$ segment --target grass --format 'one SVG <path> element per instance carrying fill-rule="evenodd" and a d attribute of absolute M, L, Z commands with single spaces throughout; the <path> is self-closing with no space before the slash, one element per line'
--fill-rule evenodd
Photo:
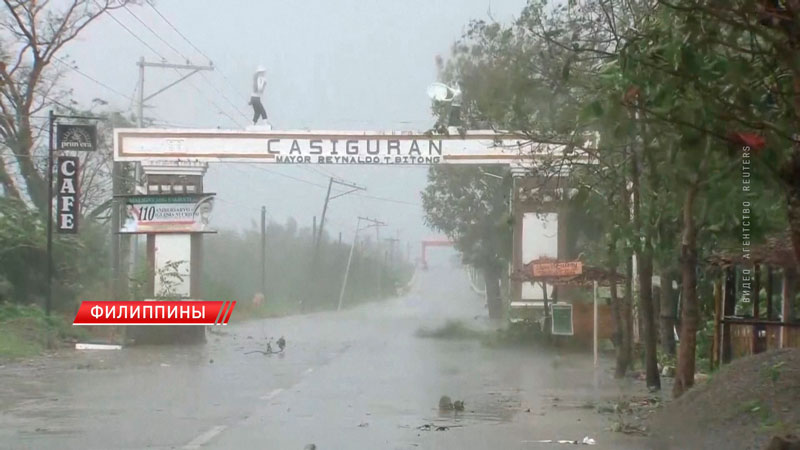
<path fill-rule="evenodd" d="M 449 339 L 476 339 L 484 337 L 484 333 L 466 326 L 463 322 L 455 320 L 449 320 L 442 326 L 435 328 L 421 328 L 417 330 L 416 335 L 418 337 L 426 338 Z"/>
<path fill-rule="evenodd" d="M 0 327 L 0 358 L 15 359 L 34 356 L 40 353 L 45 349 L 45 345 L 38 339 L 31 340 L 27 338 L 17 325 L 9 322 L 1 322 Z"/>
<path fill-rule="evenodd" d="M 484 340 L 484 344 L 491 347 L 524 346 L 540 346 L 546 341 L 547 337 L 541 330 L 538 323 L 530 321 L 509 324 L 506 328 L 501 329 L 487 336 Z"/>
<path fill-rule="evenodd" d="M 15 359 L 29 357 L 37 355 L 48 349 L 53 349 L 62 341 L 66 339 L 84 339 L 88 334 L 85 330 L 79 327 L 74 327 L 64 318 L 57 315 L 46 316 L 42 309 L 34 305 L 23 305 L 12 303 L 1 303 L 0 308 L 0 358 Z"/>

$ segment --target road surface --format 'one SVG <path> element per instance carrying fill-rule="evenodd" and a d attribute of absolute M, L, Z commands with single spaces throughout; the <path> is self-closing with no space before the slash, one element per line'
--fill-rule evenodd
<path fill-rule="evenodd" d="M 312 442 L 320 449 L 559 449 L 565 445 L 531 442 L 546 439 L 596 439 L 595 449 L 647 449 L 642 439 L 608 431 L 611 417 L 597 413 L 588 406 L 615 398 L 622 389 L 604 371 L 593 376 L 590 354 L 561 355 L 531 348 L 503 349 L 489 347 L 474 339 L 446 340 L 415 337 L 419 327 L 439 327 L 449 319 L 459 319 L 476 328 L 489 329 L 483 300 L 470 289 L 465 273 L 447 268 L 434 268 L 419 275 L 408 295 L 343 311 L 237 323 L 235 311 L 230 326 L 216 329 L 205 346 L 128 348 L 118 351 L 77 351 L 22 363 L 8 364 L 0 368 L 0 448 L 25 449 L 237 449 L 250 448 L 300 450 Z M 263 349 L 267 338 L 285 336 L 288 345 L 283 355 L 244 354 L 253 349 Z M 439 412 L 438 401 L 443 394 L 466 402 L 464 413 Z"/>

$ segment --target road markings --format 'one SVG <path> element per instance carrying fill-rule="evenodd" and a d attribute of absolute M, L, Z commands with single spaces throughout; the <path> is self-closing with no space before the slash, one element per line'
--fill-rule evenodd
<path fill-rule="evenodd" d="M 278 388 L 261 397 L 260 398 L 260 399 L 265 400 L 269 400 L 275 397 L 285 390 L 281 388 Z"/>
<path fill-rule="evenodd" d="M 183 447 L 183 449 L 198 449 L 202 446 L 207 443 L 220 433 L 228 427 L 222 425 L 218 425 L 213 427 L 207 431 L 202 434 L 198 436 Z"/>
<path fill-rule="evenodd" d="M 199 449 L 227 428 L 227 426 L 220 425 L 212 428 L 198 436 L 183 447 L 184 450 L 193 449 Z M 267 394 L 259 398 L 262 400 L 270 400 L 281 394 L 285 390 L 282 388 L 276 388 Z M 308 375 L 314 371 L 314 367 L 310 367 L 304 371 L 304 376 Z M 297 383 L 293 387 L 298 385 L 301 383 Z"/>

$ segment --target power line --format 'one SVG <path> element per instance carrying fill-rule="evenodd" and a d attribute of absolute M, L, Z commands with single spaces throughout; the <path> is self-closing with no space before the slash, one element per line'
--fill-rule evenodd
<path fill-rule="evenodd" d="M 105 13 L 124 29 L 132 36 L 136 39 L 151 51 L 157 56 L 163 60 L 167 60 L 161 54 L 150 45 L 141 38 L 129 28 L 116 18 L 109 10 L 105 10 Z M 94 1 L 97 3 L 97 0 Z"/>
<path fill-rule="evenodd" d="M 133 98 L 100 81 L 87 74 L 67 63 L 63 60 L 55 56 L 54 59 L 67 67 L 72 70 L 93 82 L 122 97 L 128 100 L 133 100 Z"/>
<path fill-rule="evenodd" d="M 132 16 L 153 35 L 166 45 L 174 52 L 188 62 L 190 61 L 190 58 L 172 45 L 165 39 L 156 32 L 145 22 L 127 6 L 124 6 L 125 10 Z M 209 80 L 205 74 L 201 73 L 200 75 L 212 89 L 216 91 L 234 110 L 246 119 L 248 119 L 247 115 L 242 112 L 232 101 Z"/>
<path fill-rule="evenodd" d="M 196 51 L 202 56 L 206 58 L 210 63 L 211 59 L 196 46 L 167 19 L 152 3 L 148 2 L 147 3 L 159 16 L 163 20 L 168 24 L 170 28 L 174 31 Z"/>
<path fill-rule="evenodd" d="M 127 6 L 124 6 L 125 10 L 131 15 L 152 34 L 171 49 L 174 52 L 188 62 L 191 59 L 172 45 L 165 39 L 156 32 L 145 22 Z M 239 114 L 247 121 L 248 116 L 241 111 L 230 99 L 211 82 L 205 74 L 201 73 L 200 75 L 213 90 L 218 94 Z M 159 13 L 159 16 L 163 17 L 164 16 Z M 173 26 L 169 23 L 168 23 L 171 27 Z"/>
<path fill-rule="evenodd" d="M 252 166 L 253 168 L 302 183 L 323 189 L 327 189 L 326 185 L 321 184 L 275 171 L 259 166 Z M 381 201 L 412 206 L 421 207 L 421 204 L 407 201 L 383 197 L 360 193 L 355 193 L 356 196 L 373 200 Z M 235 162 L 229 161 L 219 161 L 219 162 L 235 164 Z M 342 190 L 338 193 L 344 192 Z"/>
<path fill-rule="evenodd" d="M 198 53 L 211 63 L 212 59 L 200 49 L 174 25 L 156 8 L 154 4 L 148 2 L 148 4 L 165 23 L 174 31 Z M 215 67 L 225 82 L 231 89 L 233 92 L 238 93 L 238 91 L 233 85 L 223 71 Z"/>
<path fill-rule="evenodd" d="M 147 24 L 132 11 L 128 7 L 127 5 L 123 5 L 124 9 L 132 16 L 152 34 L 174 52 L 189 62 L 189 58 L 184 55 L 166 40 L 157 33 Z"/>
<path fill-rule="evenodd" d="M 124 24 L 108 11 L 105 11 L 110 17 L 126 31 L 149 49 L 164 62 L 167 59 Z M 237 126 L 241 127 L 241 125 L 227 113 L 215 102 L 207 97 L 202 91 L 189 81 L 189 84 L 204 98 L 208 101 L 221 113 L 229 119 Z M 179 70 L 175 69 L 176 73 L 180 74 Z M 150 28 L 150 32 L 154 32 Z M 131 12 L 131 14 L 136 15 Z"/>

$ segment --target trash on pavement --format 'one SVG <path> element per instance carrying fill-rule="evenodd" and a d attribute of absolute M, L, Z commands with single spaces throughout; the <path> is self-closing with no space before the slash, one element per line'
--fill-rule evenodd
<path fill-rule="evenodd" d="M 587 436 L 580 440 L 525 440 L 521 443 L 548 443 L 561 444 L 584 445 L 596 445 L 596 441 L 592 438 Z"/>
<path fill-rule="evenodd" d="M 76 343 L 75 346 L 76 350 L 122 350 L 122 345 L 102 344 L 80 343 Z"/>

